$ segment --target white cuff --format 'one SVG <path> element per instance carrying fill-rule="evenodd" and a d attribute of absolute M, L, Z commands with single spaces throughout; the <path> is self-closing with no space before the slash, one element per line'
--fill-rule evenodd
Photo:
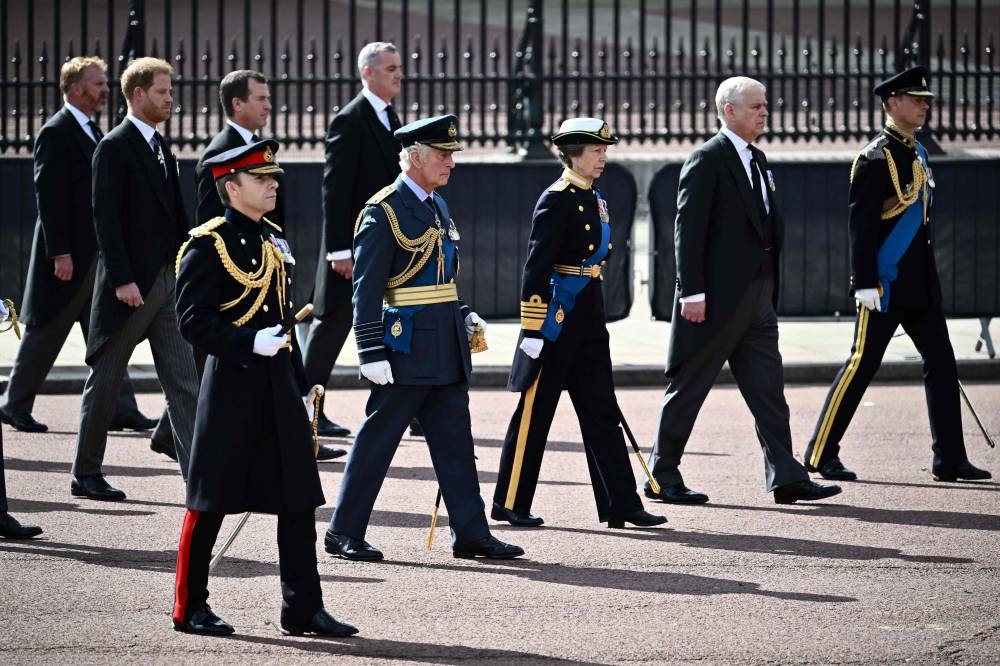
<path fill-rule="evenodd" d="M 350 259 L 352 258 L 352 250 L 348 249 L 349 250 L 341 250 L 328 252 L 326 255 L 326 261 L 330 262 L 339 260 Z"/>
<path fill-rule="evenodd" d="M 682 303 L 692 303 L 701 302 L 705 301 L 706 297 L 705 292 L 696 294 L 690 296 L 682 297 L 678 300 Z"/>

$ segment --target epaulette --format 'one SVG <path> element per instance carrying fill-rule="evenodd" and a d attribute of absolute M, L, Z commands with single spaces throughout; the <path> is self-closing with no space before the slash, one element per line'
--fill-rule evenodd
<path fill-rule="evenodd" d="M 569 187 L 570 183 L 569 181 L 563 178 L 561 178 L 556 181 L 549 187 L 547 191 L 553 192 L 562 191 Z"/>
<path fill-rule="evenodd" d="M 221 216 L 210 219 L 202 224 L 195 227 L 188 232 L 191 237 L 200 237 L 209 235 L 217 228 L 226 223 L 226 218 Z"/>
<path fill-rule="evenodd" d="M 889 138 L 884 134 L 880 134 L 863 148 L 855 158 L 852 164 L 849 179 L 852 183 L 858 162 L 863 157 L 869 161 L 882 159 L 886 159 L 886 148 L 889 142 Z"/>
<path fill-rule="evenodd" d="M 372 196 L 365 204 L 368 205 L 379 204 L 391 194 L 396 191 L 395 185 L 389 185 L 384 187 Z"/>
<path fill-rule="evenodd" d="M 278 225 L 272 222 L 265 217 L 262 217 L 262 221 L 275 230 L 280 233 L 284 233 L 283 232 L 282 228 Z"/>

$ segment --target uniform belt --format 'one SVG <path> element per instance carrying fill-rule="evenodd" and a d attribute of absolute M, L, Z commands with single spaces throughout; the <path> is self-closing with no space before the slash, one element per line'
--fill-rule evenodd
<path fill-rule="evenodd" d="M 588 266 L 578 266 L 557 264 L 553 266 L 555 272 L 564 275 L 589 277 L 593 279 L 603 279 L 602 272 L 603 267 L 597 264 Z"/>
<path fill-rule="evenodd" d="M 389 306 L 398 307 L 453 302 L 458 300 L 457 285 L 453 282 L 447 284 L 412 287 L 403 287 L 392 289 L 387 289 L 385 293 L 385 301 Z"/>

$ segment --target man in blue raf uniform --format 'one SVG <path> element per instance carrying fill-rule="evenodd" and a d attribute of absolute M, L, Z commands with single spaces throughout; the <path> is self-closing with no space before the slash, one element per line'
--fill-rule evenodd
<path fill-rule="evenodd" d="M 553 139 L 565 167 L 560 178 L 543 193 L 535 207 L 521 289 L 522 329 L 507 388 L 522 394 L 507 431 L 501 455 L 500 468 L 491 517 L 522 526 L 540 526 L 543 521 L 529 513 L 535 491 L 548 431 L 563 390 L 568 391 L 579 419 L 599 520 L 613 527 L 623 527 L 625 522 L 645 527 L 662 524 L 666 519 L 646 512 L 637 493 L 623 433 L 618 427 L 620 417 L 615 395 L 601 281 L 603 268 L 612 249 L 608 204 L 592 183 L 602 174 L 607 160 L 607 147 L 618 142 L 604 121 L 594 118 L 575 118 L 564 121 Z"/>
<path fill-rule="evenodd" d="M 283 633 L 349 637 L 358 629 L 335 620 L 323 607 L 315 547 L 315 508 L 325 502 L 315 461 L 308 414 L 302 401 L 307 388 L 299 349 L 282 331 L 294 321 L 291 276 L 294 258 L 280 228 L 263 216 L 275 207 L 277 184 L 274 176 L 283 172 L 273 158 L 279 144 L 271 139 L 230 150 L 204 161 L 216 180 L 226 213 L 193 229 L 177 257 L 177 307 L 181 332 L 191 344 L 208 352 L 199 395 L 188 478 L 186 511 L 178 551 L 173 622 L 175 630 L 212 635 L 230 634 L 234 630 L 209 609 L 207 584 L 211 554 L 224 515 L 251 511 L 278 515 L 277 539 L 283 601 L 280 622 Z"/>
<path fill-rule="evenodd" d="M 913 135 L 924 123 L 934 94 L 927 88 L 927 70 L 915 66 L 877 85 L 872 91 L 882 99 L 887 121 L 881 133 L 859 153 L 852 167 L 849 195 L 849 231 L 851 247 L 852 283 L 858 311 L 852 353 L 832 384 L 805 454 L 806 467 L 828 479 L 855 480 L 857 476 L 839 460 L 839 444 L 865 391 L 881 363 L 887 345 L 899 325 L 908 334 L 923 358 L 926 400 L 929 412 L 933 454 L 932 475 L 938 481 L 991 479 L 991 474 L 970 464 L 963 440 L 957 367 L 941 305 L 941 289 L 935 263 L 930 226 L 935 184 L 925 150 Z"/>
<path fill-rule="evenodd" d="M 325 538 L 327 552 L 352 560 L 381 560 L 382 553 L 363 540 L 372 508 L 400 439 L 415 415 L 423 426 L 431 459 L 449 515 L 455 557 L 513 558 L 523 554 L 523 549 L 499 541 L 489 533 L 477 477 L 468 398 L 471 371 L 470 342 L 475 327 L 485 328 L 485 322 L 457 297 L 458 233 L 445 201 L 433 191 L 447 183 L 454 165 L 453 152 L 462 149 L 457 137 L 457 118 L 449 115 L 412 122 L 393 133 L 404 147 L 399 158 L 403 173 L 391 184 L 371 197 L 359 216 L 354 234 L 354 328 L 363 376 L 373 383 L 364 421 L 347 462 L 336 507 Z"/>

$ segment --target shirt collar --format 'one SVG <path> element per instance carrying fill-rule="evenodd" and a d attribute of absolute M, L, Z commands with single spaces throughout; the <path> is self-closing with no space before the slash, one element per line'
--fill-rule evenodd
<path fill-rule="evenodd" d="M 249 144 L 253 142 L 253 135 L 254 133 L 232 121 L 232 120 L 227 118 L 226 123 L 237 131 L 246 144 Z"/>
<path fill-rule="evenodd" d="M 89 124 L 92 119 L 68 101 L 65 101 L 64 104 L 76 121 L 89 133 Z"/>
<path fill-rule="evenodd" d="M 739 154 L 743 154 L 748 148 L 750 144 L 744 139 L 731 130 L 727 126 L 723 125 L 720 130 L 733 144 Z"/>
<path fill-rule="evenodd" d="M 390 103 L 382 99 L 366 87 L 363 87 L 361 93 L 369 102 L 378 114 L 382 113 Z"/>
<path fill-rule="evenodd" d="M 424 201 L 428 197 L 432 196 L 433 192 L 429 193 L 416 183 L 409 176 L 405 174 L 401 174 L 403 181 L 417 197 L 420 201 Z"/>
<path fill-rule="evenodd" d="M 126 115 L 127 119 L 132 122 L 135 127 L 140 131 L 147 144 L 151 141 L 154 135 L 157 131 L 155 127 L 149 125 L 135 116 L 131 112 Z"/>

